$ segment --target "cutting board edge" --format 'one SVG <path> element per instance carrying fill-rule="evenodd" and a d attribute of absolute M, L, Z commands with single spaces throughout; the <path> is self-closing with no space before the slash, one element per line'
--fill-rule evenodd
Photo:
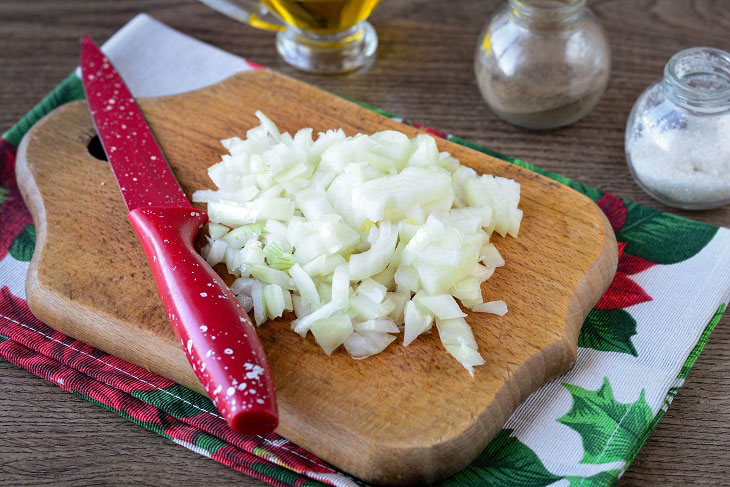
<path fill-rule="evenodd" d="M 596 296 L 594 301 L 589 303 L 590 299 L 577 300 L 576 295 L 580 289 L 591 283 L 588 277 L 605 260 L 600 257 L 608 251 L 613 238 L 613 267 L 615 272 L 616 253 L 615 248 L 615 238 L 605 217 L 595 204 L 591 201 L 592 208 L 600 215 L 604 224 L 604 245 L 586 274 L 581 279 L 575 289 L 565 316 L 565 324 L 563 337 L 540 352 L 531 357 L 515 373 L 514 377 L 501 388 L 495 397 L 495 403 L 500 403 L 499 412 L 484 411 L 480 416 L 489 416 L 483 422 L 489 425 L 489 418 L 504 417 L 499 423 L 503 424 L 518 404 L 534 390 L 554 376 L 566 371 L 574 364 L 577 353 L 577 342 L 578 332 L 583 319 L 593 305 L 600 297 L 603 291 L 597 289 L 589 290 Z M 190 377 L 194 380 L 191 370 L 175 372 L 168 370 L 163 373 L 150 367 L 138 363 L 127 354 L 122 351 L 116 352 L 107 347 L 98 346 L 93 339 L 93 333 L 81 334 L 70 329 L 63 322 L 79 310 L 72 307 L 65 308 L 66 316 L 44 313 L 38 304 L 43 300 L 50 300 L 62 306 L 74 303 L 55 293 L 45 294 L 42 283 L 36 282 L 34 286 L 27 284 L 29 303 L 34 314 L 38 311 L 37 316 L 62 332 L 103 349 L 107 352 L 154 371 L 189 386 L 187 382 L 180 379 Z M 429 482 L 444 477 L 468 464 L 483 448 L 486 444 L 477 447 L 478 442 L 473 442 L 468 445 L 471 453 L 465 456 L 459 455 L 464 463 L 462 465 L 454 464 L 449 468 L 436 468 L 429 472 L 410 470 L 413 476 L 408 478 L 401 478 L 379 476 L 380 472 L 373 472 L 373 469 L 379 465 L 387 466 L 387 455 L 382 454 L 384 449 L 382 444 L 378 446 L 378 450 L 373 453 L 372 461 L 365 462 L 368 471 L 361 472 L 349 462 L 332 462 L 341 464 L 349 463 L 347 470 L 368 480 L 383 481 L 390 483 L 411 483 L 429 478 Z M 36 267 L 42 252 L 45 243 L 46 229 L 41 222 L 39 226 L 38 242 L 31 264 L 31 269 L 35 272 L 29 272 L 29 279 L 33 278 L 37 281 L 38 275 Z M 24 192 L 23 196 L 31 207 L 36 206 L 32 211 L 35 221 L 45 222 L 44 218 L 36 218 L 36 213 L 45 211 L 37 188 L 35 188 L 36 198 L 31 197 L 32 191 Z M 439 443 L 432 443 L 427 446 L 419 445 L 420 455 L 413 455 L 419 457 L 422 465 L 423 449 L 433 452 L 439 451 L 439 455 L 433 455 L 435 460 L 445 453 L 438 448 Z M 474 437 L 490 439 L 500 428 L 495 427 L 493 432 L 477 431 L 470 436 L 471 441 Z M 319 448 L 313 445 L 310 449 L 327 460 L 331 458 Z M 85 104 L 84 100 L 61 107 L 43 119 L 65 108 L 70 109 L 70 105 Z M 452 435 L 452 440 L 465 442 L 464 434 Z M 547 356 L 555 358 L 549 361 L 555 366 L 554 372 L 545 362 Z M 285 430 L 280 432 L 288 438 L 294 440 L 297 435 L 292 435 Z M 590 199 L 572 189 L 562 186 L 590 202 Z M 20 175 L 23 166 L 19 162 L 19 183 L 21 191 L 25 191 L 20 181 Z M 532 374 L 535 368 L 542 370 L 539 379 Z M 447 462 L 440 461 L 427 462 L 437 467 Z M 517 168 L 542 179 L 548 179 L 521 168 Z M 298 443 L 307 449 L 307 442 L 305 438 Z M 461 433 L 468 433 L 479 425 L 470 428 L 465 428 Z M 612 267 L 610 263 L 602 265 L 605 269 Z M 97 316 L 109 321 L 110 316 Z M 19 149 L 19 159 L 25 163 L 25 157 L 21 158 Z M 197 391 L 202 392 L 202 388 L 194 387 Z M 519 379 L 523 375 L 530 380 Z M 33 182 L 33 177 L 24 178 Z M 447 445 L 449 438 L 441 444 Z M 605 283 L 606 287 L 610 282 L 609 278 Z M 517 386 L 509 386 L 512 381 Z M 376 459 L 385 457 L 384 461 Z M 502 404 L 510 404 L 504 408 Z M 394 462 L 392 456 L 389 462 Z M 25 166 L 26 172 L 30 170 Z M 392 449 L 390 455 L 394 455 Z M 26 137 L 24 141 L 27 146 Z"/>

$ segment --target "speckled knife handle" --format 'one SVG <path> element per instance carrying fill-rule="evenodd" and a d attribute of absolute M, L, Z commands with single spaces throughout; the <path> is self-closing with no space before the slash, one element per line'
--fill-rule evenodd
<path fill-rule="evenodd" d="M 279 422 L 273 384 L 264 351 L 251 321 L 224 282 L 193 248 L 195 234 L 209 219 L 204 212 L 191 208 L 163 207 L 133 209 L 129 214 L 129 218 L 143 246 L 171 325 L 194 371 L 218 410 L 235 431 L 245 434 L 263 434 L 273 431 Z"/>

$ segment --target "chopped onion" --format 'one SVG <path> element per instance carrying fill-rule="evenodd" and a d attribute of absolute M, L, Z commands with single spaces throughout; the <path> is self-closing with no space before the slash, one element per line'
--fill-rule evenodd
<path fill-rule="evenodd" d="M 387 287 L 373 280 L 374 279 L 367 279 L 363 280 L 357 288 L 356 292 L 361 295 L 366 297 L 377 303 L 381 303 L 384 299 L 387 293 Z"/>
<path fill-rule="evenodd" d="M 430 296 L 419 293 L 414 296 L 413 301 L 419 306 L 423 308 L 441 320 L 449 320 L 449 319 L 465 317 L 467 315 L 462 312 L 459 306 L 456 302 L 453 296 L 449 294 Z"/>
<path fill-rule="evenodd" d="M 363 359 L 382 352 L 389 344 L 395 340 L 394 336 L 390 334 L 374 331 L 361 331 L 351 333 L 344 341 L 345 348 L 352 357 L 356 359 Z"/>
<path fill-rule="evenodd" d="M 341 308 L 338 302 L 332 301 L 320 307 L 311 313 L 293 322 L 294 331 L 301 335 L 305 335 L 307 331 L 311 328 L 312 324 L 319 320 L 328 318 Z"/>
<path fill-rule="evenodd" d="M 251 295 L 253 302 L 254 316 L 254 320 L 257 326 L 262 324 L 265 319 L 265 307 L 263 299 L 263 287 L 261 283 L 257 280 L 255 280 L 254 285 L 251 290 Z"/>
<path fill-rule="evenodd" d="M 397 230 L 393 227 L 389 221 L 382 221 L 378 228 L 374 227 L 371 232 L 377 231 L 377 236 L 371 244 L 371 248 L 364 252 L 352 255 L 349 262 L 349 268 L 350 280 L 361 280 L 379 273 L 386 268 L 394 251 L 397 242 L 398 234 Z"/>
<path fill-rule="evenodd" d="M 222 262 L 225 257 L 225 253 L 227 248 L 227 243 L 222 240 L 211 240 L 210 243 L 210 248 L 206 259 L 208 263 L 212 266 Z"/>
<path fill-rule="evenodd" d="M 242 294 L 238 294 L 237 299 L 241 305 L 247 313 L 253 308 L 253 300 L 250 295 Z"/>
<path fill-rule="evenodd" d="M 353 332 L 353 327 L 349 317 L 346 313 L 319 320 L 313 323 L 310 328 L 314 336 L 316 341 L 323 349 L 328 356 L 347 339 Z"/>
<path fill-rule="evenodd" d="M 504 266 L 505 262 L 493 243 L 487 243 L 482 247 L 479 259 L 485 266 L 494 268 Z"/>
<path fill-rule="evenodd" d="M 241 266 L 242 262 L 240 260 L 239 253 L 231 247 L 227 247 L 225 251 L 224 256 L 224 261 L 226 265 L 228 272 L 234 275 L 240 275 Z"/>
<path fill-rule="evenodd" d="M 273 319 L 282 316 L 285 307 L 284 290 L 279 286 L 275 284 L 269 284 L 263 288 L 263 298 L 267 316 L 269 319 Z"/>
<path fill-rule="evenodd" d="M 392 320 L 382 319 L 375 319 L 373 320 L 369 320 L 353 324 L 355 331 L 373 331 L 391 333 L 398 333 L 401 331 Z"/>
<path fill-rule="evenodd" d="M 480 283 L 475 277 L 470 277 L 458 282 L 452 289 L 452 295 L 456 298 L 462 301 L 467 300 L 476 300 L 481 298 L 481 292 Z"/>
<path fill-rule="evenodd" d="M 263 226 L 259 223 L 250 224 L 241 226 L 225 234 L 222 238 L 228 245 L 230 248 L 239 249 L 243 248 L 253 235 L 257 237 L 263 234 Z"/>
<path fill-rule="evenodd" d="M 293 289 L 289 275 L 285 272 L 264 266 L 265 265 L 251 265 L 247 267 L 247 269 L 253 277 L 265 283 L 276 284 L 286 289 Z"/>
<path fill-rule="evenodd" d="M 365 320 L 373 320 L 383 315 L 381 311 L 382 305 L 381 303 L 377 303 L 365 296 L 361 295 L 357 295 L 350 299 L 350 309 L 362 319 Z"/>
<path fill-rule="evenodd" d="M 436 323 L 442 343 L 450 354 L 456 358 L 466 369 L 473 377 L 473 366 L 483 364 L 484 360 L 478 352 L 478 347 L 470 327 L 463 318 L 456 318 L 443 320 L 437 319 Z"/>
<path fill-rule="evenodd" d="M 435 319 L 444 348 L 472 375 L 474 367 L 485 363 L 460 305 L 474 311 L 504 315 L 507 305 L 501 301 L 483 302 L 481 286 L 505 262 L 491 239 L 492 232 L 517 237 L 523 214 L 519 208 L 520 186 L 514 180 L 488 175 L 479 175 L 446 152 L 439 152 L 437 140 L 425 133 L 413 138 L 394 130 L 347 137 L 342 130 L 329 130 L 312 139 L 313 129 L 304 127 L 293 136 L 279 131 L 275 123 L 260 112 L 255 112 L 261 124 L 247 131 L 245 139 L 234 137 L 221 141 L 228 153 L 207 170 L 218 190 L 196 190 L 192 200 L 208 204 L 208 244 L 200 251 L 211 265 L 223 262 L 236 279 L 230 288 L 246 311 L 252 310 L 257 325 L 293 310 L 297 318 L 292 323 L 293 330 L 304 337 L 311 330 L 317 343 L 330 355 L 342 344 L 350 355 L 359 360 L 384 351 L 402 329 L 404 347 L 432 328 Z"/>
<path fill-rule="evenodd" d="M 240 252 L 240 262 L 248 266 L 253 265 L 263 265 L 265 261 L 265 255 L 261 247 L 261 242 L 255 239 L 250 239 Z"/>
<path fill-rule="evenodd" d="M 417 292 L 420 288 L 419 278 L 416 270 L 413 266 L 405 265 L 400 265 L 394 276 L 396 284 L 406 290 L 412 292 Z"/>
<path fill-rule="evenodd" d="M 504 316 L 508 311 L 506 303 L 504 301 L 498 300 L 476 305 L 471 308 L 474 311 L 478 312 L 495 314 L 500 316 Z"/>
<path fill-rule="evenodd" d="M 320 298 L 316 286 L 311 278 L 298 264 L 294 264 L 289 270 L 290 274 L 299 293 L 306 303 L 318 306 L 320 302 Z"/>
<path fill-rule="evenodd" d="M 475 265 L 470 273 L 470 275 L 474 277 L 478 280 L 480 284 L 489 279 L 493 274 L 496 268 L 492 267 L 487 267 L 481 264 L 477 263 Z"/>
<path fill-rule="evenodd" d="M 428 314 L 421 313 L 413 301 L 408 301 L 405 306 L 405 317 L 404 340 L 403 345 L 407 346 L 421 334 L 431 328 L 433 321 L 433 316 Z"/>
<path fill-rule="evenodd" d="M 294 206 L 292 202 L 285 198 L 277 198 L 273 197 L 268 199 L 262 199 L 233 205 L 225 203 L 215 202 L 208 203 L 208 214 L 211 221 L 230 226 L 238 226 L 251 223 L 255 223 L 258 220 L 275 219 L 280 220 L 289 220 L 293 215 Z"/>
<path fill-rule="evenodd" d="M 211 238 L 215 240 L 219 239 L 229 232 L 230 228 L 223 225 L 218 224 L 214 223 L 210 223 L 208 227 L 208 231 Z"/>

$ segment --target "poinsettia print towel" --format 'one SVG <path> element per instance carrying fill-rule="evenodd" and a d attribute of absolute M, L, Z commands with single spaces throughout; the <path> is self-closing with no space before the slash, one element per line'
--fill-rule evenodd
<path fill-rule="evenodd" d="M 533 486 L 556 485 L 583 487 L 610 485 L 625 471 L 676 395 L 724 311 L 730 288 L 730 231 L 645 207 L 438 131 L 422 127 L 430 133 L 501 158 L 544 175 L 577 190 L 595 201 L 608 217 L 619 243 L 619 268 L 609 288 L 585 320 L 579 338 L 578 359 L 574 369 L 537 390 L 515 412 L 499 434 L 470 466 L 440 484 L 446 486 Z M 230 430 L 207 398 L 172 382 L 52 330 L 30 314 L 25 299 L 24 282 L 35 243 L 35 229 L 15 183 L 14 164 L 17 143 L 32 125 L 56 106 L 83 96 L 80 80 L 73 74 L 0 139 L 0 356 L 185 447 L 274 485 L 363 485 L 278 435 L 244 437 Z M 238 58 L 179 33 L 142 14 L 115 35 L 104 49 L 137 92 L 157 96 L 196 86 L 192 67 L 205 61 L 211 81 L 237 70 L 258 68 Z M 134 54 L 141 43 L 158 64 L 142 61 Z M 376 109 L 380 113 L 412 125 L 418 125 Z"/>

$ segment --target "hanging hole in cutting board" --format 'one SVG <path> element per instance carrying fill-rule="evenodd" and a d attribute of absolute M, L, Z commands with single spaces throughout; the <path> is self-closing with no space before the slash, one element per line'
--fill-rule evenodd
<path fill-rule="evenodd" d="M 88 152 L 94 157 L 99 160 L 104 161 L 108 161 L 106 154 L 98 136 L 99 135 L 94 135 L 90 140 L 87 146 Z"/>

